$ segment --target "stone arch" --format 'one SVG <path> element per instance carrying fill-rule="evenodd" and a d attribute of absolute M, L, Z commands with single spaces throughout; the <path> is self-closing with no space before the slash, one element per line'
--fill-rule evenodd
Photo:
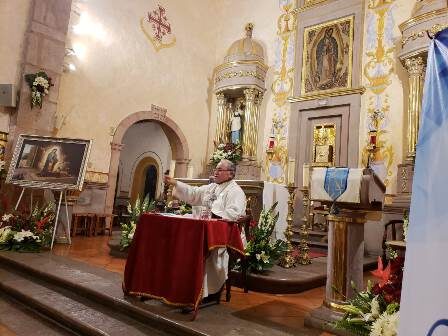
<path fill-rule="evenodd" d="M 117 178 L 118 168 L 121 151 L 124 146 L 122 143 L 123 138 L 127 130 L 134 124 L 141 121 L 148 121 L 157 122 L 161 127 L 165 133 L 171 146 L 172 154 L 172 159 L 176 160 L 175 175 L 177 177 L 186 176 L 187 166 L 190 160 L 188 144 L 186 138 L 180 128 L 170 117 L 166 116 L 167 110 L 156 106 L 152 104 L 151 111 L 142 111 L 136 112 L 128 116 L 121 121 L 116 129 L 111 145 L 111 156 L 110 160 L 108 184 L 105 203 L 105 213 L 112 213 L 115 195 L 116 182 Z"/>

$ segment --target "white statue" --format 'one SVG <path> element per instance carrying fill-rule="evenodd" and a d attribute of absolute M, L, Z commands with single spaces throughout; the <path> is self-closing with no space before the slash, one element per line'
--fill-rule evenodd
<path fill-rule="evenodd" d="M 235 110 L 232 117 L 231 122 L 231 141 L 233 144 L 237 144 L 241 142 L 241 126 L 242 128 L 241 121 L 241 116 L 243 115 L 242 104 L 241 104 L 238 109 Z"/>

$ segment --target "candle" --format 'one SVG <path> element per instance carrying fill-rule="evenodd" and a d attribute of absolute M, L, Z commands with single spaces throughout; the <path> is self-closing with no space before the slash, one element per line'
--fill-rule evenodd
<path fill-rule="evenodd" d="M 176 162 L 176 160 L 171 160 L 169 174 L 170 177 L 174 177 Z"/>
<path fill-rule="evenodd" d="M 303 165 L 303 187 L 308 187 L 309 185 L 309 179 L 310 173 L 309 164 L 305 163 Z"/>
<path fill-rule="evenodd" d="M 375 131 L 371 131 L 369 132 L 370 138 L 370 144 L 374 146 L 376 146 L 377 134 L 377 132 Z"/>
<path fill-rule="evenodd" d="M 188 165 L 187 172 L 187 177 L 188 179 L 192 179 L 193 177 L 193 165 Z"/>
<path fill-rule="evenodd" d="M 274 150 L 275 141 L 274 137 L 270 137 L 268 143 L 268 149 L 272 150 L 273 148 Z"/>
<path fill-rule="evenodd" d="M 288 180 L 287 178 L 288 184 L 294 185 L 295 177 L 295 161 L 294 159 L 290 159 L 288 163 Z"/>

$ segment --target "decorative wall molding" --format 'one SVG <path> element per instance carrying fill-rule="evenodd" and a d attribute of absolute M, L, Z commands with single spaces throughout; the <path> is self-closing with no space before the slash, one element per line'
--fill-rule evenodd
<path fill-rule="evenodd" d="M 280 0 L 279 4 L 283 12 L 277 20 L 277 44 L 278 48 L 274 62 L 274 79 L 271 86 L 272 98 L 275 105 L 275 109 L 271 121 L 271 130 L 269 137 L 275 139 L 275 145 L 272 151 L 270 151 L 265 160 L 264 172 L 267 181 L 277 183 L 286 183 L 286 174 L 288 155 L 287 145 L 288 131 L 288 121 L 291 110 L 289 104 L 287 104 L 288 98 L 293 94 L 295 67 L 295 50 L 297 23 L 297 11 L 295 7 L 296 0 Z"/>
<path fill-rule="evenodd" d="M 363 72 L 367 90 L 367 112 L 366 125 L 364 133 L 366 138 L 365 144 L 362 150 L 362 164 L 366 165 L 368 155 L 367 148 L 369 141 L 367 137 L 369 130 L 377 130 L 377 145 L 380 149 L 376 156 L 375 161 L 376 172 L 380 175 L 383 171 L 383 180 L 386 186 L 390 184 L 393 173 L 392 170 L 395 158 L 395 152 L 386 135 L 388 133 L 389 123 L 390 106 L 389 102 L 390 98 L 387 89 L 391 83 L 391 76 L 395 69 L 395 46 L 393 36 L 393 32 L 395 25 L 393 13 L 393 7 L 395 0 L 380 1 L 376 0 L 369 3 L 368 7 L 366 29 L 366 52 L 367 60 L 364 66 Z"/>

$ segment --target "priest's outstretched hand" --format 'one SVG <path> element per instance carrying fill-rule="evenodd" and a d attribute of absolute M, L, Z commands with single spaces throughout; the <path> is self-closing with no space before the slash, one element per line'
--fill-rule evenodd
<path fill-rule="evenodd" d="M 169 185 L 176 186 L 177 182 L 175 179 L 167 175 L 164 175 L 164 183 Z"/>

